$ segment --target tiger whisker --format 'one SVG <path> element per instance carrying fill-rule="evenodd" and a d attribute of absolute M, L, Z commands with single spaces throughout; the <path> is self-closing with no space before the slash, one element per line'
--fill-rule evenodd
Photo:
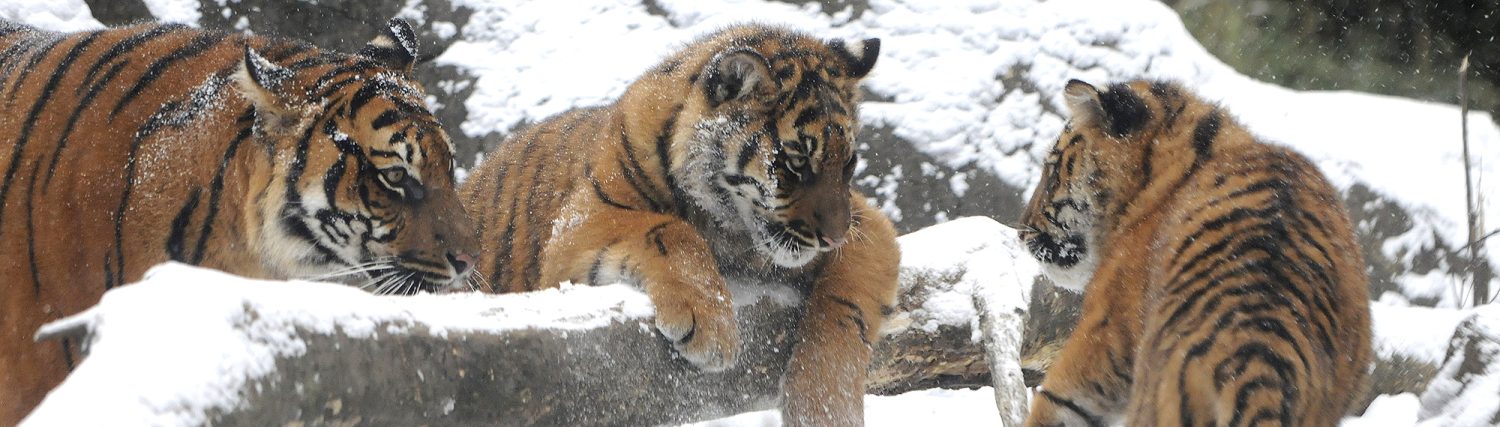
<path fill-rule="evenodd" d="M 376 260 L 354 265 L 318 275 L 311 276 L 303 278 L 303 280 L 318 281 L 339 277 L 379 270 L 384 267 L 392 265 L 391 261 L 394 261 L 394 256 L 389 260 Z"/>
<path fill-rule="evenodd" d="M 370 291 L 378 295 L 378 291 L 381 289 L 390 281 L 395 277 L 395 273 L 390 273 L 381 275 L 370 280 L 364 285 L 359 288 Z M 371 290 L 372 286 L 375 290 Z"/>
<path fill-rule="evenodd" d="M 483 292 L 487 290 L 489 291 L 493 291 L 493 287 L 489 282 L 487 278 L 475 272 L 471 272 L 468 276 L 466 280 L 470 287 L 470 290 L 474 291 Z"/>
<path fill-rule="evenodd" d="M 388 295 L 395 285 L 399 284 L 401 278 L 395 274 L 387 275 L 387 280 L 383 281 L 383 284 L 377 288 L 372 292 L 376 295 Z"/>
<path fill-rule="evenodd" d="M 868 239 L 868 235 L 861 228 L 850 228 L 851 242 L 858 242 L 863 241 Z"/>
<path fill-rule="evenodd" d="M 369 292 L 373 294 L 378 295 L 377 291 L 389 280 L 389 276 L 383 276 L 378 279 L 373 279 L 360 286 L 360 289 Z"/>
<path fill-rule="evenodd" d="M 421 279 L 414 279 L 413 276 L 417 273 L 408 273 L 398 282 L 399 284 L 392 293 L 396 294 L 405 295 L 414 294 L 416 289 L 421 283 Z"/>

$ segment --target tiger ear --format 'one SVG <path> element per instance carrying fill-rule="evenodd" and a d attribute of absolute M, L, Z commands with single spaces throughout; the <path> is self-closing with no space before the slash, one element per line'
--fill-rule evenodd
<path fill-rule="evenodd" d="M 1118 137 L 1124 137 L 1145 127 L 1152 118 L 1152 114 L 1144 99 L 1127 85 L 1123 84 L 1111 85 L 1102 90 L 1076 79 L 1069 81 L 1064 91 L 1066 101 L 1076 123 L 1083 125 L 1096 125 L 1109 134 Z"/>
<path fill-rule="evenodd" d="M 1064 91 L 1065 102 L 1075 123 L 1083 125 L 1096 121 L 1103 113 L 1099 90 L 1091 84 L 1075 79 L 1070 79 L 1066 85 Z"/>
<path fill-rule="evenodd" d="M 724 103 L 749 98 L 753 100 L 768 100 L 774 95 L 777 84 L 771 77 L 768 62 L 764 57 L 752 50 L 744 48 L 737 48 L 721 52 L 714 56 L 704 68 L 701 80 L 711 108 L 715 108 Z"/>
<path fill-rule="evenodd" d="M 420 58 L 415 34 L 410 25 L 406 20 L 399 18 L 392 18 L 387 22 L 383 32 L 370 41 L 359 51 L 358 55 L 379 61 L 390 68 L 410 73 Z"/>
<path fill-rule="evenodd" d="M 839 39 L 828 41 L 830 47 L 843 56 L 849 68 L 849 77 L 858 78 L 863 78 L 873 69 L 881 47 L 881 40 L 877 38 L 870 38 L 862 40 L 849 42 Z"/>
<path fill-rule="evenodd" d="M 251 46 L 245 45 L 244 56 L 240 68 L 233 78 L 235 85 L 241 94 L 255 107 L 256 111 L 286 118 L 293 109 L 293 100 L 283 95 L 288 83 L 294 76 L 293 72 L 275 64 L 259 55 Z"/>

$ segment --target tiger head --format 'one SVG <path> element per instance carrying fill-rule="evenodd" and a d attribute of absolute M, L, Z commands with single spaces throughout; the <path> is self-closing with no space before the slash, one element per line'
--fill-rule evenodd
<path fill-rule="evenodd" d="M 417 57 L 411 27 L 399 19 L 390 21 L 387 33 L 376 38 L 356 55 L 324 54 L 295 64 L 277 65 L 246 45 L 243 64 L 234 79 L 237 90 L 253 105 L 253 138 L 269 151 L 268 163 L 261 168 L 263 187 L 253 196 L 256 212 L 246 216 L 259 221 L 249 225 L 266 269 L 272 276 L 343 281 L 381 294 L 452 290 L 466 284 L 478 247 L 471 224 L 455 193 L 454 148 L 449 138 L 426 107 L 424 90 L 414 79 L 411 72 Z"/>
<path fill-rule="evenodd" d="M 675 145 L 688 147 L 684 188 L 720 227 L 750 236 L 757 252 L 778 266 L 793 268 L 805 265 L 818 255 L 845 245 L 852 222 L 850 184 L 857 161 L 856 150 L 858 83 L 872 69 L 880 47 L 878 38 L 849 43 L 842 40 L 826 41 L 776 28 L 751 26 L 727 33 L 696 77 L 684 112 L 691 130 L 686 133 L 689 141 Z"/>
<path fill-rule="evenodd" d="M 1079 80 L 1071 80 L 1065 87 L 1065 103 L 1072 116 L 1053 148 L 1046 156 L 1042 175 L 1021 218 L 1019 236 L 1035 258 L 1041 262 L 1044 273 L 1057 285 L 1081 292 L 1092 277 L 1107 230 L 1149 179 L 1151 146 L 1148 142 L 1155 137 L 1156 115 L 1149 104 L 1159 103 L 1152 94 L 1177 88 L 1160 83 L 1138 82 L 1116 84 L 1100 89 Z"/>

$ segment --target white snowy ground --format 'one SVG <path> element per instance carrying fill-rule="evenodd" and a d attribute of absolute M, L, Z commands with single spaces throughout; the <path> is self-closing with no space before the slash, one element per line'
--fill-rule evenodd
<path fill-rule="evenodd" d="M 467 104 L 471 117 L 458 128 L 472 135 L 508 130 L 575 106 L 603 103 L 620 93 L 631 79 L 681 43 L 720 26 L 748 20 L 786 24 L 827 36 L 882 37 L 882 57 L 866 86 L 880 98 L 863 105 L 863 121 L 890 126 L 920 149 L 954 166 L 975 165 L 992 170 L 1008 182 L 1028 189 L 1039 169 L 1037 160 L 1061 126 L 1059 90 L 1069 77 L 1101 82 L 1141 77 L 1180 80 L 1226 106 L 1255 132 L 1308 153 L 1343 188 L 1360 181 L 1415 213 L 1416 230 L 1385 245 L 1387 255 L 1408 256 L 1439 238 L 1450 243 L 1463 240 L 1462 166 L 1459 157 L 1459 113 L 1456 107 L 1360 93 L 1293 91 L 1241 76 L 1199 47 L 1168 8 L 1148 0 L 954 0 L 870 0 L 871 9 L 856 18 L 848 11 L 826 16 L 816 7 L 754 1 L 659 0 L 667 16 L 652 15 L 639 2 L 622 0 L 556 2 L 453 0 L 477 11 L 463 30 L 464 38 L 437 60 L 467 68 L 480 77 Z M 1464 314 L 1458 310 L 1407 308 L 1401 298 L 1386 298 L 1374 308 L 1380 350 L 1439 359 L 1452 327 Z M 872 424 L 886 420 L 982 422 L 995 411 L 986 391 L 930 392 L 868 401 Z M 99 28 L 81 0 L 11 0 L 0 3 L 0 17 L 56 30 Z M 1469 130 L 1480 176 L 1495 176 L 1500 167 L 1500 134 L 1487 115 L 1474 113 Z M 1410 425 L 1416 418 L 1415 396 L 1379 399 L 1365 418 L 1349 425 Z M 1466 305 L 1451 293 L 1453 278 L 1438 274 L 1402 278 L 1408 295 L 1437 297 L 1441 308 Z M 189 0 L 148 0 L 156 16 L 190 23 L 198 17 Z M 1500 197 L 1485 200 L 1486 223 L 1500 225 Z M 889 414 L 929 414 L 930 407 L 944 407 L 931 417 L 895 418 Z M 900 185 L 897 177 L 864 177 L 881 185 Z M 745 426 L 765 421 L 764 416 L 746 415 Z M 420 2 L 413 0 L 410 16 L 420 18 Z M 1496 194 L 1492 183 L 1482 186 L 1480 193 Z M 954 189 L 961 192 L 967 184 L 955 179 Z M 1490 260 L 1500 262 L 1500 252 L 1489 251 Z M 887 203 L 888 214 L 902 214 Z"/>

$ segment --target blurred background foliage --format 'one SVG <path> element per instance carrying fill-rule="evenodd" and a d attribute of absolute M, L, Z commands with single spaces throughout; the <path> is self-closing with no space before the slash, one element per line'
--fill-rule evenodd
<path fill-rule="evenodd" d="M 1245 75 L 1291 88 L 1310 90 L 1351 90 L 1392 95 L 1456 104 L 1458 67 L 1464 55 L 1471 53 L 1470 106 L 1500 117 L 1500 60 L 1500 0 L 1162 0 L 1178 12 L 1190 32 L 1213 54 Z"/>

